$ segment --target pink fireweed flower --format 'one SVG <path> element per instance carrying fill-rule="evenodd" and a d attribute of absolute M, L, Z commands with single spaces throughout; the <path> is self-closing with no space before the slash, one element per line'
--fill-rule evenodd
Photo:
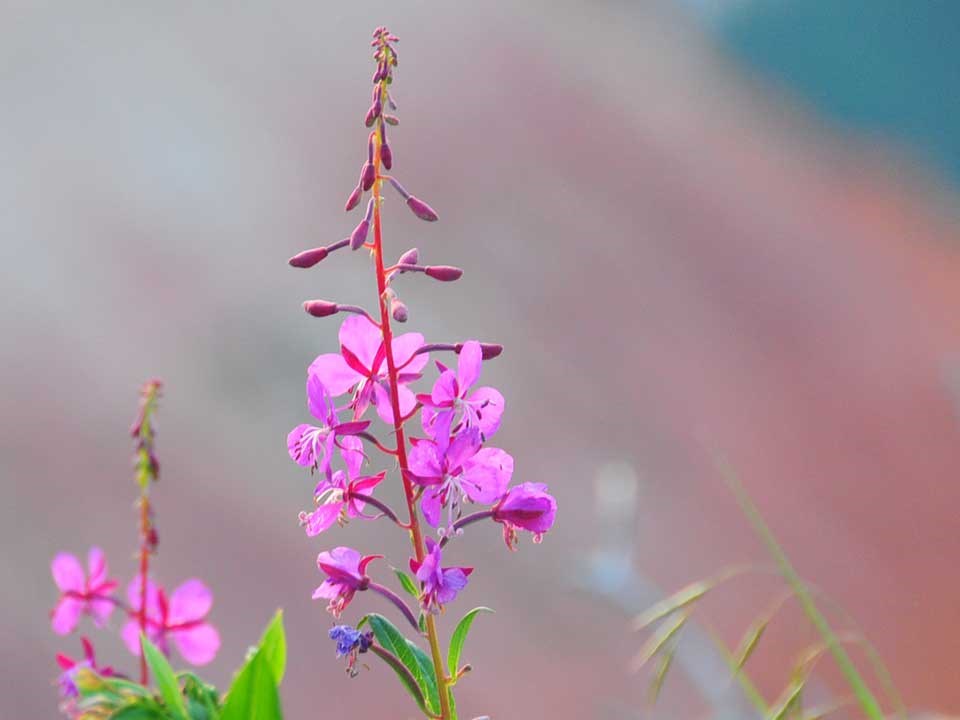
<path fill-rule="evenodd" d="M 289 456 L 302 467 L 317 467 L 323 472 L 327 471 L 331 463 L 333 450 L 340 440 L 364 431 L 369 425 L 371 421 L 354 421 L 341 423 L 331 396 L 320 378 L 310 366 L 306 386 L 308 408 L 312 415 L 323 423 L 320 427 L 307 424 L 298 425 L 288 434 L 287 441 Z"/>
<path fill-rule="evenodd" d="M 388 424 L 393 423 L 385 349 L 380 328 L 364 316 L 355 315 L 345 319 L 339 330 L 341 353 L 320 355 L 310 366 L 310 372 L 316 375 L 334 398 L 353 390 L 351 406 L 354 410 L 354 419 L 359 420 L 370 405 L 374 405 L 381 419 Z M 416 354 L 425 342 L 421 333 L 406 333 L 394 337 L 392 344 L 393 354 L 398 372 L 400 411 L 403 416 L 408 415 L 416 406 L 416 396 L 406 385 L 420 377 L 420 372 L 429 360 L 426 353 Z"/>
<path fill-rule="evenodd" d="M 361 556 L 359 552 L 349 547 L 339 546 L 330 551 L 321 552 L 317 558 L 318 568 L 329 577 L 317 587 L 313 594 L 313 599 L 325 598 L 329 600 L 327 609 L 335 618 L 339 618 L 343 610 L 348 606 L 356 592 L 366 590 L 371 580 L 365 575 L 366 567 L 372 560 L 382 558 L 382 555 Z"/>
<path fill-rule="evenodd" d="M 469 575 L 473 572 L 473 567 L 441 567 L 441 547 L 431 538 L 426 539 L 427 551 L 422 563 L 413 558 L 409 560 L 410 569 L 423 586 L 420 602 L 425 612 L 439 613 L 445 604 L 452 602 L 456 596 L 467 584 Z"/>
<path fill-rule="evenodd" d="M 493 504 L 504 494 L 512 476 L 514 463 L 512 456 L 498 448 L 481 448 L 480 430 L 475 427 L 466 428 L 451 439 L 447 430 L 452 415 L 448 414 L 436 424 L 439 434 L 436 440 L 410 439 L 413 446 L 409 454 L 407 477 L 413 482 L 425 487 L 421 507 L 427 521 L 434 527 L 438 527 L 442 508 L 448 508 L 447 523 L 441 534 L 448 534 L 461 513 L 461 504 L 466 500 L 478 503 Z"/>
<path fill-rule="evenodd" d="M 77 686 L 77 675 L 80 670 L 87 669 L 103 677 L 112 677 L 118 673 L 110 666 L 97 667 L 93 645 L 87 637 L 81 637 L 81 641 L 84 651 L 84 658 L 80 660 L 75 660 L 63 654 L 58 653 L 55 660 L 63 671 L 57 679 L 61 697 L 67 704 L 72 699 L 79 696 L 79 690 Z"/>
<path fill-rule="evenodd" d="M 505 543 L 510 550 L 516 550 L 518 530 L 531 531 L 535 543 L 541 542 L 543 535 L 553 526 L 557 508 L 556 499 L 547 492 L 547 484 L 526 482 L 513 487 L 493 508 L 492 513 L 493 520 L 502 524 Z"/>
<path fill-rule="evenodd" d="M 421 419 L 425 433 L 434 437 L 438 420 L 449 415 L 456 422 L 451 424 L 455 431 L 461 427 L 478 427 L 484 440 L 493 436 L 499 428 L 505 403 L 502 393 L 491 387 L 482 387 L 470 391 L 480 377 L 483 349 L 479 342 L 469 341 L 464 343 L 459 353 L 456 373 L 437 362 L 441 372 L 430 393 L 416 396 L 423 406 Z"/>
<path fill-rule="evenodd" d="M 189 663 L 197 666 L 204 665 L 213 660 L 220 646 L 220 637 L 217 628 L 205 621 L 213 602 L 212 593 L 203 582 L 197 579 L 189 579 L 174 590 L 168 599 L 164 590 L 148 579 L 146 597 L 146 635 L 164 654 L 169 655 L 169 640 L 177 648 L 181 656 Z M 134 655 L 139 656 L 141 651 L 140 642 L 141 577 L 137 576 L 129 584 L 127 590 L 128 599 L 133 614 L 122 630 L 122 638 L 128 649 Z"/>
<path fill-rule="evenodd" d="M 317 484 L 314 494 L 316 508 L 312 513 L 301 512 L 299 518 L 301 526 L 305 527 L 307 536 L 313 537 L 327 529 L 336 522 L 342 525 L 350 519 L 362 516 L 366 504 L 356 498 L 355 494 L 370 495 L 375 487 L 385 478 L 386 470 L 373 476 L 355 477 L 359 472 L 363 457 L 361 440 L 354 437 L 347 437 L 343 440 L 344 458 L 348 469 L 337 471 Z"/>
<path fill-rule="evenodd" d="M 52 629 L 59 635 L 66 635 L 75 629 L 82 614 L 89 614 L 98 627 L 102 627 L 110 616 L 115 604 L 112 595 L 118 584 L 115 580 L 108 578 L 108 568 L 104 553 L 100 548 L 92 547 L 88 553 L 86 574 L 77 556 L 67 553 L 58 553 L 50 564 L 54 581 L 60 591 L 61 595 L 51 614 Z"/>

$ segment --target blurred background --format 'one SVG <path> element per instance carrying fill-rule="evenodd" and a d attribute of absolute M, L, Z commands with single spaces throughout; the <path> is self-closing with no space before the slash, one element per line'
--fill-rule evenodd
<path fill-rule="evenodd" d="M 133 575 L 136 537 L 129 428 L 140 382 L 156 374 L 167 382 L 160 415 L 159 578 L 169 586 L 199 575 L 211 585 L 224 644 L 206 675 L 223 685 L 276 606 L 286 609 L 291 658 L 283 694 L 288 716 L 414 717 L 413 705 L 382 665 L 348 681 L 326 635 L 331 619 L 309 596 L 319 581 L 315 553 L 342 542 L 404 563 L 407 551 L 385 525 L 363 524 L 307 541 L 295 517 L 310 504 L 311 481 L 286 457 L 287 430 L 306 419 L 303 370 L 318 353 L 335 350 L 337 323 L 312 320 L 299 309 L 302 299 L 320 297 L 373 306 L 372 274 L 362 256 L 335 256 L 311 273 L 287 268 L 289 255 L 346 236 L 357 219 L 341 212 L 363 159 L 372 27 L 385 23 L 401 37 L 396 91 L 401 125 L 393 134 L 396 175 L 442 215 L 436 225 L 420 223 L 394 200 L 385 208 L 388 255 L 418 246 L 424 261 L 466 268 L 458 285 L 401 281 L 413 328 L 436 342 L 475 337 L 505 344 L 503 357 L 484 366 L 484 380 L 504 391 L 509 407 L 497 442 L 516 456 L 516 480 L 548 482 L 560 501 L 559 523 L 542 544 L 508 556 L 496 527 L 477 528 L 455 559 L 479 567 L 457 610 L 485 603 L 499 614 L 479 619 L 465 656 L 477 670 L 457 688 L 461 713 L 497 718 L 749 717 L 709 641 L 708 628 L 731 644 L 781 590 L 773 577 L 738 579 L 703 606 L 655 714 L 644 714 L 645 680 L 626 671 L 643 638 L 629 630 L 630 618 L 665 593 L 735 562 L 766 562 L 716 468 L 720 456 L 734 467 L 802 573 L 851 613 L 882 653 L 910 709 L 960 714 L 960 482 L 960 254 L 957 189 L 960 172 L 960 5 L 920 0 L 689 0 L 505 2 L 188 2 L 68 3 L 8 0 L 0 24 L 0 555 L 3 589 L 0 678 L 7 718 L 55 717 L 55 651 L 79 654 L 79 641 L 54 637 L 46 616 L 56 597 L 48 562 L 56 551 L 102 545 L 120 579 Z M 797 654 L 817 637 L 789 603 L 751 661 L 760 688 L 772 699 L 784 685 Z M 822 700 L 847 694 L 825 661 L 811 692 Z M 118 641 L 98 633 L 100 657 L 132 669 Z M 361 595 L 354 617 L 379 605 Z"/>

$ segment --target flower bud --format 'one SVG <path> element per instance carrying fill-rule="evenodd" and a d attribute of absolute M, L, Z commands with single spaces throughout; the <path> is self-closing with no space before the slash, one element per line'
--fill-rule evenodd
<path fill-rule="evenodd" d="M 408 318 L 408 310 L 406 305 L 401 300 L 397 299 L 391 303 L 391 313 L 394 320 L 401 323 L 405 323 Z"/>
<path fill-rule="evenodd" d="M 418 261 L 418 248 L 411 248 L 400 256 L 397 262 L 400 265 L 415 265 Z"/>
<path fill-rule="evenodd" d="M 351 250 L 356 250 L 363 246 L 365 242 L 369 227 L 369 221 L 363 218 L 350 235 L 350 246 Z"/>
<path fill-rule="evenodd" d="M 438 217 L 437 213 L 428 205 L 414 196 L 410 195 L 406 201 L 408 206 L 417 217 L 425 221 L 436 221 Z"/>
<path fill-rule="evenodd" d="M 463 274 L 463 270 L 452 266 L 427 266 L 424 271 L 430 277 L 443 282 L 448 282 L 458 280 Z"/>
<path fill-rule="evenodd" d="M 399 126 L 399 121 L 397 117 L 393 115 L 387 114 L 385 113 L 383 116 L 385 121 L 388 125 L 395 126 Z"/>
<path fill-rule="evenodd" d="M 381 160 L 385 168 L 389 171 L 392 167 L 392 152 L 389 144 L 385 142 L 380 146 L 380 152 Z"/>
<path fill-rule="evenodd" d="M 362 181 L 353 191 L 346 202 L 345 209 L 346 213 L 350 211 L 358 205 L 363 192 Z M 364 166 L 364 171 L 366 167 Z"/>
<path fill-rule="evenodd" d="M 313 300 L 302 303 L 304 308 L 307 313 L 315 317 L 326 317 L 337 313 L 339 308 L 337 304 L 332 302 L 321 300 Z"/>
<path fill-rule="evenodd" d="M 303 268 L 308 268 L 312 267 L 327 257 L 329 251 L 325 246 L 304 251 L 290 258 L 288 262 L 292 267 Z"/>
<path fill-rule="evenodd" d="M 361 178 L 361 187 L 364 192 L 370 190 L 376 179 L 376 175 L 375 166 L 371 163 L 366 163 L 362 169 Z"/>
<path fill-rule="evenodd" d="M 370 107 L 365 117 L 365 127 L 372 127 L 377 116 L 375 113 L 375 107 Z"/>

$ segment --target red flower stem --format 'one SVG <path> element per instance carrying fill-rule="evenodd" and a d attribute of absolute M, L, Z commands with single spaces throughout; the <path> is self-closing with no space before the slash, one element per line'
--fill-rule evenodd
<path fill-rule="evenodd" d="M 425 545 L 415 503 L 416 490 L 407 476 L 408 467 L 405 438 L 400 408 L 398 388 L 398 373 L 392 349 L 393 336 L 387 304 L 387 281 L 383 257 L 381 218 L 381 187 L 382 183 L 380 149 L 384 138 L 382 114 L 378 119 L 377 146 L 374 153 L 375 181 L 373 185 L 374 254 L 379 301 L 380 319 L 389 379 L 390 397 L 397 447 L 397 457 L 408 510 L 411 542 L 417 561 L 422 562 L 425 556 Z M 441 720 L 451 720 L 451 714 L 448 693 L 448 679 L 444 670 L 439 639 L 434 616 L 428 613 L 425 624 L 436 676 L 441 712 Z M 385 84 L 381 83 L 381 102 L 385 103 Z"/>
<path fill-rule="evenodd" d="M 149 557 L 150 553 L 149 542 L 149 502 L 146 487 L 141 490 L 140 505 L 140 566 L 141 590 L 139 618 L 139 623 L 142 634 L 146 635 L 147 625 L 147 581 L 149 569 Z M 141 647 L 140 660 L 141 685 L 147 685 L 149 676 L 145 653 Z"/>

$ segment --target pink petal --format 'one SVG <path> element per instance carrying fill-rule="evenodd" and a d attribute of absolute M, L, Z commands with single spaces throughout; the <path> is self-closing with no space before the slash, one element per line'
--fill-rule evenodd
<path fill-rule="evenodd" d="M 394 421 L 391 398 L 389 392 L 382 383 L 378 382 L 373 385 L 374 402 L 378 415 L 385 424 L 393 425 Z M 405 415 L 404 408 L 405 402 L 408 407 L 407 412 L 413 409 L 416 401 L 412 391 L 401 385 L 398 394 L 398 398 L 400 401 L 401 415 Z M 409 397 L 405 397 L 405 392 Z"/>
<path fill-rule="evenodd" d="M 415 354 L 424 344 L 424 336 L 419 333 L 412 332 L 393 337 L 392 347 L 395 366 L 404 373 L 419 373 L 429 361 L 428 353 Z"/>
<path fill-rule="evenodd" d="M 433 387 L 431 393 L 431 398 L 434 405 L 440 407 L 451 407 L 453 402 L 458 397 L 458 388 L 456 376 L 453 372 L 448 370 L 440 375 Z"/>
<path fill-rule="evenodd" d="M 336 522 L 344 503 L 329 503 L 331 504 L 322 505 L 306 516 L 306 521 L 304 525 L 307 536 L 313 537 L 321 533 L 333 525 Z"/>
<path fill-rule="evenodd" d="M 153 581 L 148 579 L 147 581 L 146 610 L 148 617 L 159 618 L 161 615 L 159 600 L 159 591 L 157 586 Z M 137 575 L 129 583 L 127 589 L 127 595 L 129 604 L 134 611 L 139 611 L 141 606 L 141 576 Z"/>
<path fill-rule="evenodd" d="M 305 424 L 297 425 L 287 436 L 288 455 L 299 465 L 305 467 L 310 467 L 317 461 L 313 439 L 314 435 L 308 435 L 305 440 L 304 435 L 308 433 L 316 432 L 318 429 L 313 426 Z"/>
<path fill-rule="evenodd" d="M 136 620 L 130 620 L 124 626 L 121 632 L 122 639 L 128 650 L 135 656 L 139 657 L 141 651 L 140 642 L 140 626 Z"/>
<path fill-rule="evenodd" d="M 499 428 L 505 407 L 504 396 L 494 388 L 485 386 L 478 389 L 469 396 L 468 401 L 476 413 L 480 415 L 477 425 L 487 440 L 493 436 Z"/>
<path fill-rule="evenodd" d="M 482 351 L 479 343 L 475 341 L 469 341 L 464 344 L 458 357 L 458 365 L 457 378 L 461 393 L 465 393 L 478 379 L 481 371 L 482 359 Z"/>
<path fill-rule="evenodd" d="M 349 478 L 355 477 L 359 474 L 364 458 L 362 441 L 358 438 L 354 436 L 344 436 L 339 439 L 341 455 L 347 467 L 347 474 Z"/>
<path fill-rule="evenodd" d="M 318 374 L 314 372 L 308 372 L 306 386 L 307 400 L 308 408 L 312 415 L 326 425 L 330 424 L 331 416 L 335 419 L 334 406 L 331 395 Z"/>
<path fill-rule="evenodd" d="M 318 356 L 308 368 L 308 372 L 317 376 L 332 396 L 337 397 L 345 393 L 355 384 L 364 378 L 355 371 L 349 367 L 343 357 L 339 354 L 325 354 Z"/>
<path fill-rule="evenodd" d="M 89 602 L 89 610 L 97 627 L 103 627 L 114 609 L 114 603 L 108 600 L 93 600 Z"/>
<path fill-rule="evenodd" d="M 51 564 L 51 569 L 54 581 L 58 588 L 63 592 L 70 591 L 81 592 L 85 591 L 85 573 L 77 557 L 68 553 L 58 553 L 54 558 Z"/>
<path fill-rule="evenodd" d="M 343 322 L 339 331 L 339 338 L 341 346 L 348 348 L 365 367 L 372 370 L 375 358 L 382 342 L 382 337 L 380 329 L 364 316 L 352 315 Z"/>
<path fill-rule="evenodd" d="M 89 583 L 92 588 L 100 586 L 107 579 L 108 569 L 104 552 L 98 547 L 92 547 L 88 553 L 87 564 L 89 579 Z"/>
<path fill-rule="evenodd" d="M 84 601 L 75 598 L 67 597 L 62 597 L 58 602 L 51 615 L 51 625 L 54 632 L 59 635 L 66 635 L 73 631 L 76 627 L 84 607 Z"/>
<path fill-rule="evenodd" d="M 498 448 L 483 448 L 466 462 L 462 479 L 468 496 L 472 501 L 485 504 L 494 504 L 505 494 L 513 473 L 514 461 L 511 455 Z"/>
<path fill-rule="evenodd" d="M 424 495 L 421 502 L 421 509 L 426 520 L 433 527 L 437 527 L 439 522 L 442 507 L 439 494 L 433 490 L 428 490 Z"/>
<path fill-rule="evenodd" d="M 479 429 L 471 427 L 460 431 L 454 438 L 450 444 L 446 454 L 447 458 L 447 465 L 451 472 L 453 472 L 476 454 L 480 448 L 482 443 Z"/>
<path fill-rule="evenodd" d="M 218 652 L 221 643 L 219 633 L 215 627 L 207 623 L 203 623 L 185 630 L 179 630 L 171 632 L 171 637 L 181 656 L 189 663 L 196 666 L 204 665 L 212 661 Z"/>
<path fill-rule="evenodd" d="M 199 579 L 190 579 L 183 583 L 173 591 L 169 601 L 169 607 L 168 624 L 173 625 L 198 620 L 206 616 L 212 607 L 213 599 L 212 594 L 208 587 Z"/>
<path fill-rule="evenodd" d="M 341 584 L 333 582 L 329 579 L 327 579 L 319 586 L 315 590 L 312 596 L 313 599 L 323 598 L 330 599 L 336 598 L 340 594 Z"/>

